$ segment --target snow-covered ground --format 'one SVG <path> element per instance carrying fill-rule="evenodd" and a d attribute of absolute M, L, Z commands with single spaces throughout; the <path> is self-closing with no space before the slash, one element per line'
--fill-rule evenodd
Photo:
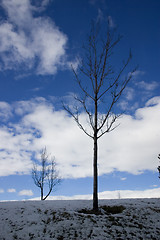
<path fill-rule="evenodd" d="M 116 200 L 99 200 L 99 206 L 110 206 L 111 208 L 107 207 L 100 208 L 101 214 L 96 215 L 91 212 L 81 211 L 83 209 L 92 209 L 92 201 L 88 200 L 74 200 L 40 201 L 6 202 L 0 202 L 0 240 L 8 240 L 21 239 L 26 240 L 30 239 L 45 240 L 51 239 L 54 240 L 84 240 L 91 239 L 104 240 L 108 239 L 110 240 L 114 239 L 121 240 L 133 239 L 137 240 L 139 239 L 160 240 L 160 199 L 120 199 Z M 119 206 L 122 205 L 125 209 L 120 213 L 113 213 L 113 211 L 117 211 L 117 209 L 111 206 Z"/>

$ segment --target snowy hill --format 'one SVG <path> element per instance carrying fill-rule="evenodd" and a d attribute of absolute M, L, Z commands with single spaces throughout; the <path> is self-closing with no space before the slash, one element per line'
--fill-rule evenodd
<path fill-rule="evenodd" d="M 150 239 L 148 240 L 160 239 L 160 199 L 122 199 L 118 200 L 99 200 L 100 212 L 96 215 L 90 210 L 92 207 L 92 201 L 88 200 L 71 200 L 67 201 L 63 200 L 51 201 L 35 201 L 13 202 L 0 202 L 0 240 L 12 240 L 16 239 L 20 240 L 29 240 L 33 239 L 42 240 L 40 239 L 47 240 L 51 239 L 58 240 L 85 240 L 89 239 L 104 240 L 108 239 L 110 240 L 115 239 L 119 240 L 136 239 Z"/>

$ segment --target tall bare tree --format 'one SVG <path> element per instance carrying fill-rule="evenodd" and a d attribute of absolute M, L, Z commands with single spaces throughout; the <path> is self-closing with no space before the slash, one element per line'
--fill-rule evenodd
<path fill-rule="evenodd" d="M 47 151 L 45 147 L 42 151 L 41 156 L 41 165 L 34 164 L 33 166 L 32 173 L 32 177 L 36 186 L 40 188 L 41 194 L 41 200 L 46 200 L 47 198 L 53 190 L 53 189 L 55 186 L 55 185 L 59 184 L 61 180 L 58 175 L 58 173 L 56 170 L 56 165 L 55 158 L 53 158 L 50 160 L 49 161 L 49 156 L 47 153 Z M 44 198 L 44 189 L 46 184 L 48 184 L 48 192 Z"/>
<path fill-rule="evenodd" d="M 111 57 L 113 53 L 113 50 L 120 41 L 122 36 L 115 37 L 115 31 L 110 28 L 108 23 L 106 33 L 103 27 L 101 32 L 98 24 L 92 24 L 91 31 L 89 36 L 87 40 L 87 43 L 84 47 L 84 57 L 82 57 L 81 63 L 78 71 L 73 68 L 73 72 L 81 92 L 80 96 L 76 94 L 74 97 L 77 103 L 74 107 L 64 104 L 64 108 L 73 118 L 86 135 L 93 139 L 94 143 L 93 166 L 93 209 L 97 211 L 98 209 L 98 171 L 97 167 L 98 157 L 98 139 L 102 137 L 105 134 L 115 129 L 115 123 L 120 114 L 113 113 L 113 108 L 117 103 L 128 83 L 132 77 L 135 69 L 125 74 L 125 70 L 129 63 L 132 57 L 131 52 L 126 61 L 123 62 L 118 72 L 115 72 L 113 68 L 113 62 Z M 86 113 L 91 131 L 88 131 L 88 129 L 82 122 L 80 117 L 82 110 Z"/>

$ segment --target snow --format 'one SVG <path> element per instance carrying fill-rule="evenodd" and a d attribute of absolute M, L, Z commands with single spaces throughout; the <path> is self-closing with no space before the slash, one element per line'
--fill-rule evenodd
<path fill-rule="evenodd" d="M 63 200 L 41 201 L 26 201 L 4 202 L 0 202 L 0 240 L 8 240 L 21 239 L 26 240 L 30 239 L 47 240 L 51 239 L 54 240 L 65 240 L 74 239 L 81 240 L 93 239 L 98 240 L 115 239 L 119 240 L 136 239 L 150 239 L 148 240 L 160 239 L 160 199 L 126 199 L 104 200 L 100 200 L 99 203 L 101 214 L 97 215 L 87 212 L 81 209 L 92 209 L 92 200 Z M 119 206 L 121 205 L 126 208 L 120 213 L 114 214 L 106 211 L 102 206 Z"/>

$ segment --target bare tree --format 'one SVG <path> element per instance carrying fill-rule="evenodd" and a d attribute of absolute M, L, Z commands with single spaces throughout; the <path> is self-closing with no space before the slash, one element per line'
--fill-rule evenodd
<path fill-rule="evenodd" d="M 159 174 L 159 179 L 160 177 L 160 166 L 158 166 L 158 169 L 157 167 Z M 159 153 L 158 158 L 160 161 L 160 155 Z"/>
<path fill-rule="evenodd" d="M 74 107 L 70 107 L 69 105 L 63 104 L 64 108 L 73 118 L 86 135 L 93 139 L 94 143 L 93 170 L 93 209 L 97 211 L 98 209 L 98 171 L 97 167 L 98 155 L 98 139 L 102 137 L 105 134 L 115 129 L 116 128 L 115 123 L 117 119 L 121 114 L 117 113 L 118 114 L 113 113 L 114 107 L 117 103 L 128 83 L 132 77 L 136 69 L 133 70 L 129 73 L 125 73 L 125 70 L 129 63 L 132 57 L 131 52 L 129 56 L 126 61 L 123 62 L 121 67 L 118 72 L 114 71 L 111 57 L 114 49 L 121 39 L 121 36 L 115 37 L 115 31 L 108 26 L 107 31 L 100 31 L 98 24 L 92 24 L 91 31 L 87 41 L 87 43 L 84 47 L 84 57 L 82 57 L 82 61 L 78 70 L 72 68 L 76 80 L 80 89 L 81 95 L 75 95 L 74 98 L 77 103 Z M 88 127 L 83 124 L 80 118 L 82 110 L 86 113 L 91 131 L 88 131 Z"/>
<path fill-rule="evenodd" d="M 33 166 L 32 173 L 32 177 L 36 186 L 40 188 L 41 194 L 41 200 L 46 200 L 47 198 L 50 194 L 55 186 L 55 185 L 59 184 L 61 180 L 58 175 L 58 173 L 56 170 L 56 165 L 55 158 L 51 158 L 50 162 L 49 160 L 49 156 L 48 156 L 46 148 L 45 147 L 42 151 L 41 156 L 41 165 L 34 164 Z M 44 190 L 46 183 L 48 186 L 48 192 L 44 198 Z"/>

